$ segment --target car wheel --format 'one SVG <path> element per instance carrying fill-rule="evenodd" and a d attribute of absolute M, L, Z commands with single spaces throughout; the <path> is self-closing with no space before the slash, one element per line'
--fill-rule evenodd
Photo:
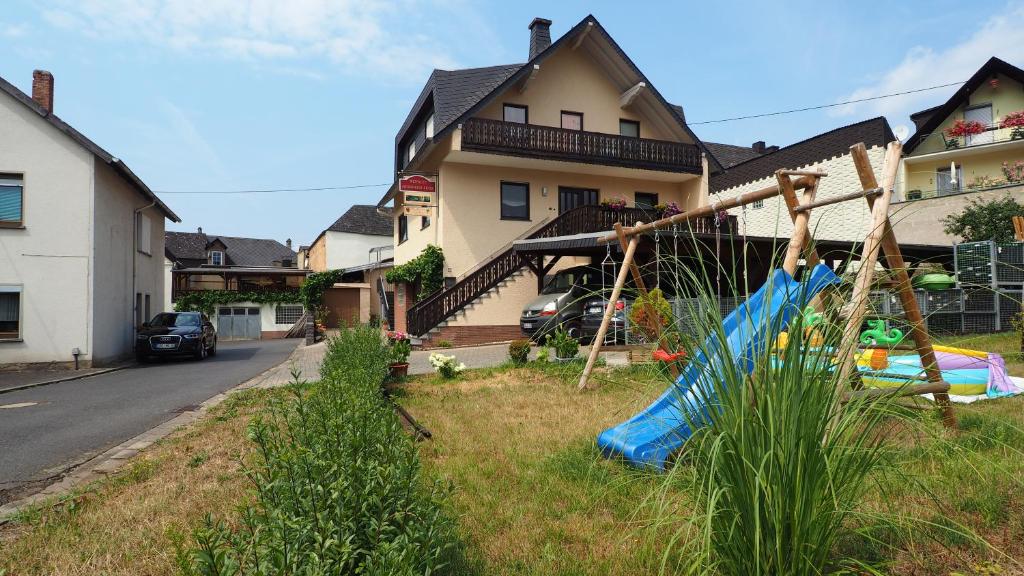
<path fill-rule="evenodd" d="M 581 327 L 580 322 L 574 322 L 565 323 L 565 330 L 568 335 L 572 338 L 576 340 L 581 340 Z"/>
<path fill-rule="evenodd" d="M 207 348 L 205 342 L 201 342 L 195 354 L 195 358 L 198 360 L 204 360 L 207 356 Z"/>
<path fill-rule="evenodd" d="M 213 343 L 208 352 L 209 357 L 210 356 L 216 356 L 217 352 L 217 340 L 218 339 L 214 338 Z"/>

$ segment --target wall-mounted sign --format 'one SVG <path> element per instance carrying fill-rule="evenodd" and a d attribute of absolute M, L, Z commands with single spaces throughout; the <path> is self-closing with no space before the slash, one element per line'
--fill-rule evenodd
<path fill-rule="evenodd" d="M 410 217 L 417 216 L 421 216 L 428 217 L 432 216 L 432 208 L 425 206 L 402 206 L 403 214 Z"/>
<path fill-rule="evenodd" d="M 408 206 L 430 206 L 434 205 L 434 193 L 416 192 L 403 192 L 402 204 Z"/>
<path fill-rule="evenodd" d="M 432 193 L 436 191 L 436 178 L 432 176 L 426 176 L 417 174 L 402 177 L 399 181 L 399 192 L 425 192 Z"/>

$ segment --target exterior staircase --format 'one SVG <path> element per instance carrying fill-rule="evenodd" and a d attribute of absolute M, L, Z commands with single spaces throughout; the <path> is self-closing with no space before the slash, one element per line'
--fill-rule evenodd
<path fill-rule="evenodd" d="M 481 305 L 489 292 L 507 284 L 527 272 L 528 259 L 510 246 L 450 286 L 434 293 L 417 302 L 407 310 L 407 329 L 411 334 L 427 339 L 443 334 L 448 320 L 468 307 Z M 638 221 L 653 221 L 656 217 L 650 211 L 642 209 L 625 209 L 615 210 L 596 205 L 585 205 L 565 212 L 526 236 L 528 239 L 547 238 L 605 231 L 611 230 L 616 222 L 631 225 Z M 692 231 L 696 233 L 711 233 L 715 231 L 713 219 L 702 219 L 692 223 Z M 729 218 L 721 228 L 722 233 L 731 230 L 734 223 Z"/>

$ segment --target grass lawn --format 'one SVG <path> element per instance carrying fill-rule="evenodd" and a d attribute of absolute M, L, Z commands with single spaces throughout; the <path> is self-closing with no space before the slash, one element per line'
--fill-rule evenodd
<path fill-rule="evenodd" d="M 434 434 L 418 446 L 428 471 L 453 484 L 452 503 L 473 564 L 484 574 L 632 574 L 656 572 L 667 541 L 682 525 L 689 503 L 685 489 L 669 485 L 656 502 L 650 496 L 663 487 L 664 476 L 643 473 L 599 456 L 593 442 L 599 431 L 632 415 L 665 389 L 666 381 L 644 369 L 600 370 L 601 388 L 579 394 L 574 387 L 580 366 L 532 365 L 527 367 L 469 371 L 458 381 L 443 382 L 434 377 L 414 377 L 398 395 L 398 401 Z M 175 434 L 141 454 L 126 471 L 55 506 L 32 510 L 0 530 L 0 575 L 59 574 L 176 574 L 176 543 L 186 541 L 207 511 L 229 519 L 248 491 L 238 460 L 253 449 L 245 437 L 245 425 L 275 391 L 249 391 L 233 396 L 196 425 Z M 1016 574 L 1024 552 L 1024 397 L 957 406 L 961 432 L 944 433 L 932 412 L 921 412 L 916 426 L 900 427 L 892 452 L 893 464 L 905 475 L 881 478 L 865 507 L 860 535 L 843 543 L 844 552 L 869 560 L 889 560 L 886 574 Z M 1016 334 L 944 338 L 941 343 L 1003 352 L 1012 375 L 1024 375 L 1024 364 L 1018 360 Z M 905 530 L 879 525 L 870 519 L 876 513 L 908 515 L 928 522 L 906 522 Z M 978 533 L 1001 552 L 994 551 L 963 535 L 961 525 Z M 655 507 L 668 512 L 672 523 L 651 527 Z"/>

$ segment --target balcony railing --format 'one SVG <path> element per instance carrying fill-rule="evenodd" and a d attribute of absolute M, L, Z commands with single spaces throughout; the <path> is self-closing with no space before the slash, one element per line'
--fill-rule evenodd
<path fill-rule="evenodd" d="M 984 133 L 957 137 L 949 136 L 943 132 L 936 132 L 925 135 L 922 139 L 922 143 L 927 142 L 933 142 L 941 151 L 962 149 L 1017 140 L 1024 140 L 1024 128 L 1016 127 L 1009 127 L 1003 128 L 997 123 L 986 125 Z"/>
<path fill-rule="evenodd" d="M 692 144 L 640 138 L 486 119 L 472 118 L 465 122 L 462 129 L 462 149 L 467 150 L 567 161 L 653 170 L 700 174 L 702 170 L 701 148 Z"/>

